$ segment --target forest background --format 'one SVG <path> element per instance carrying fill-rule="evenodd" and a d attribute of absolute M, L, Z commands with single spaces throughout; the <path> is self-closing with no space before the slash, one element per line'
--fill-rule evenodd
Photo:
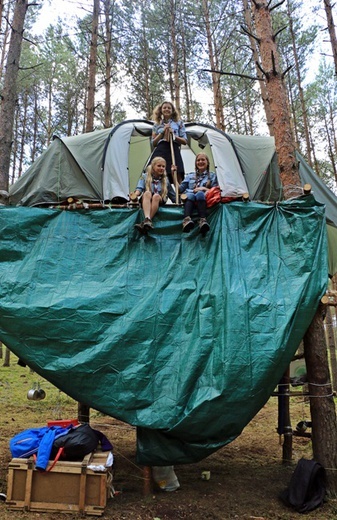
<path fill-rule="evenodd" d="M 254 22 L 249 0 L 158 0 L 154 2 L 147 0 L 87 0 L 67 2 L 67 14 L 56 19 L 49 0 L 30 3 L 25 17 L 23 42 L 19 68 L 9 183 L 14 182 L 50 143 L 54 135 L 74 135 L 88 131 L 88 119 L 92 117 L 91 129 L 111 127 L 127 118 L 133 117 L 149 119 L 155 106 L 165 99 L 173 100 L 184 120 L 211 124 L 229 133 L 252 134 L 273 133 L 265 112 L 262 73 L 256 65 L 256 42 L 252 36 Z M 279 0 L 270 2 L 274 27 L 288 94 L 289 109 L 296 146 L 312 167 L 333 191 L 337 191 L 337 151 L 336 128 L 337 106 L 336 73 L 329 37 L 326 9 L 328 3 L 332 16 L 334 8 L 327 0 Z M 0 0 L 0 90 L 3 84 L 15 4 L 14 0 Z M 89 108 L 90 89 L 93 89 L 94 106 Z M 92 49 L 95 42 L 97 55 L 93 65 Z M 61 15 L 63 2 L 57 2 Z"/>

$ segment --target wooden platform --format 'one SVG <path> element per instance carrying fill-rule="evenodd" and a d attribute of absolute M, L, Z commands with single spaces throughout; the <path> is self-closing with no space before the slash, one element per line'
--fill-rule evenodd
<path fill-rule="evenodd" d="M 86 456 L 82 462 L 58 461 L 51 471 L 43 472 L 36 470 L 33 458 L 26 459 L 16 458 L 12 459 L 8 468 L 8 487 L 6 504 L 9 509 L 42 512 L 50 512 L 79 513 L 85 515 L 92 515 L 101 516 L 104 512 L 108 498 L 111 494 L 112 484 L 112 468 L 98 472 L 88 469 L 88 465 L 105 466 L 109 452 L 95 452 Z M 47 470 L 51 465 L 52 461 L 50 461 Z"/>

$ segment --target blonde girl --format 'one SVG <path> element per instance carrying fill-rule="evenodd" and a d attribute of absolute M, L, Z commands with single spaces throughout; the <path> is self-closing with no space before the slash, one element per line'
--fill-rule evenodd
<path fill-rule="evenodd" d="M 173 202 L 175 201 L 175 193 L 168 179 L 166 172 L 166 161 L 161 157 L 155 157 L 147 168 L 146 173 L 143 173 L 139 180 L 135 191 L 132 195 L 132 197 L 142 197 L 142 206 L 145 218 L 142 222 L 135 225 L 136 229 L 141 233 L 145 233 L 153 229 L 153 225 L 152 220 L 158 210 L 159 206 L 165 204 L 168 198 Z"/>

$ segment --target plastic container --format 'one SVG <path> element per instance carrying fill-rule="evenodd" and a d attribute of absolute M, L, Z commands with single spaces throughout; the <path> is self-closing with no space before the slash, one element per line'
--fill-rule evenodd
<path fill-rule="evenodd" d="M 160 489 L 164 491 L 174 491 L 180 488 L 180 484 L 174 470 L 174 466 L 162 466 L 164 467 L 156 466 L 152 466 L 152 473 L 153 479 Z"/>
<path fill-rule="evenodd" d="M 48 421 L 47 424 L 48 427 L 53 426 L 67 427 L 72 425 L 74 426 L 79 425 L 79 421 L 76 419 L 71 419 L 67 420 L 62 420 Z"/>

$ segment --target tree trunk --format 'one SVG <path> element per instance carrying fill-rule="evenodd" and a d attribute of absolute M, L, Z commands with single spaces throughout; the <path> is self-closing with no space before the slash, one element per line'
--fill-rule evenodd
<path fill-rule="evenodd" d="M 3 367 L 10 367 L 10 351 L 6 346 L 5 349 L 5 354 L 4 358 Z"/>
<path fill-rule="evenodd" d="M 332 13 L 332 6 L 330 0 L 323 0 L 328 24 L 328 28 L 332 50 L 334 61 L 335 71 L 335 75 L 337 75 L 337 40 L 336 35 L 335 26 Z"/>
<path fill-rule="evenodd" d="M 87 92 L 87 98 L 86 111 L 87 115 L 86 122 L 85 132 L 90 132 L 94 130 L 95 95 L 96 72 L 97 66 L 97 58 L 98 36 L 98 29 L 99 7 L 100 3 L 99 0 L 94 0 L 92 25 L 90 46 L 89 65 L 88 85 Z"/>
<path fill-rule="evenodd" d="M 173 102 L 179 113 L 181 112 L 180 92 L 179 69 L 178 50 L 177 46 L 176 27 L 177 23 L 176 18 L 176 4 L 175 0 L 170 0 L 170 13 L 171 21 L 170 26 L 171 42 L 172 46 L 173 76 L 173 90 L 174 94 L 173 98 Z"/>
<path fill-rule="evenodd" d="M 310 396 L 310 407 L 312 422 L 312 438 L 313 458 L 324 466 L 327 472 L 328 486 L 329 493 L 333 496 L 337 496 L 337 480 L 336 476 L 337 458 L 337 425 L 335 407 L 332 391 L 323 324 L 323 317 L 325 309 L 321 302 L 315 316 L 304 337 L 304 345 Z"/>
<path fill-rule="evenodd" d="M 307 151 L 307 156 L 308 162 L 311 168 L 313 168 L 313 163 L 312 159 L 311 146 L 309 135 L 309 121 L 308 121 L 306 105 L 303 92 L 302 81 L 299 64 L 298 55 L 294 32 L 292 15 L 290 7 L 289 0 L 287 2 L 287 13 L 289 21 L 289 27 L 292 44 L 297 81 L 297 85 L 299 90 L 299 95 L 302 113 L 303 125 Z"/>
<path fill-rule="evenodd" d="M 187 61 L 187 53 L 184 27 L 183 25 L 182 16 L 180 16 L 179 24 L 180 26 L 181 40 L 182 62 L 182 71 L 184 84 L 184 88 L 186 104 L 186 117 L 187 121 L 192 121 L 191 114 L 191 107 L 192 101 L 190 96 L 191 88 L 190 90 L 189 77 Z"/>
<path fill-rule="evenodd" d="M 16 89 L 23 34 L 24 23 L 28 5 L 28 0 L 16 0 L 9 48 L 2 92 L 2 99 L 0 111 L 0 189 L 8 190 L 9 184 L 9 173 L 14 121 L 16 100 Z"/>
<path fill-rule="evenodd" d="M 111 60 L 111 49 L 112 35 L 110 19 L 111 0 L 104 0 L 105 31 L 105 40 L 104 44 L 105 50 L 105 79 L 104 83 L 105 87 L 104 119 L 104 127 L 109 129 L 112 125 L 111 102 L 111 77 L 112 73 Z"/>
<path fill-rule="evenodd" d="M 331 310 L 329 305 L 326 310 L 326 316 L 325 321 L 326 329 L 327 343 L 330 355 L 330 361 L 332 380 L 332 386 L 334 391 L 337 391 L 337 367 L 336 352 L 336 348 Z"/>
<path fill-rule="evenodd" d="M 261 59 L 261 66 L 263 70 L 270 102 L 270 107 L 274 132 L 276 152 L 277 152 L 280 172 L 280 178 L 283 186 L 283 190 L 285 198 L 289 198 L 293 196 L 298 196 L 301 192 L 301 185 L 295 151 L 294 139 L 292 133 L 288 109 L 287 96 L 283 75 L 280 69 L 278 52 L 273 31 L 270 10 L 268 6 L 271 3 L 266 0 L 252 0 L 255 17 L 256 35 L 258 39 Z"/>
<path fill-rule="evenodd" d="M 78 421 L 81 423 L 89 423 L 90 419 L 90 407 L 87 405 L 83 403 L 78 402 Z"/>
<path fill-rule="evenodd" d="M 312 438 L 314 458 L 326 468 L 328 477 L 328 490 L 334 496 L 337 490 L 337 475 L 335 469 L 337 465 L 337 429 L 335 408 L 329 374 L 329 369 L 322 317 L 321 303 L 303 339 L 310 394 L 310 405 L 312 420 Z M 282 75 L 279 68 L 279 59 L 272 28 L 271 16 L 267 0 L 252 0 L 255 15 L 256 31 L 259 42 L 262 68 L 266 77 L 266 83 L 269 96 L 274 127 L 275 143 L 280 170 L 280 176 L 283 187 L 285 198 L 301 193 L 298 167 L 295 157 L 295 148 L 291 131 L 289 114 L 287 108 L 287 97 Z"/>
<path fill-rule="evenodd" d="M 220 78 L 220 74 L 213 71 L 219 70 L 217 66 L 215 53 L 212 38 L 210 22 L 209 11 L 209 7 L 208 0 L 202 0 L 202 6 L 205 23 L 206 33 L 208 45 L 209 56 L 212 73 L 212 86 L 214 103 L 215 111 L 216 127 L 222 130 L 225 130 L 224 120 L 223 113 L 223 107 L 221 89 Z"/>
<path fill-rule="evenodd" d="M 263 80 L 263 75 L 261 70 L 258 65 L 260 62 L 260 60 L 257 43 L 253 35 L 253 26 L 252 22 L 251 11 L 249 8 L 248 0 L 243 0 L 244 14 L 245 20 L 249 34 L 248 33 L 251 48 L 256 69 L 256 73 L 259 80 L 259 86 L 261 91 L 261 95 L 263 103 L 266 116 L 269 133 L 272 137 L 274 135 L 272 117 L 270 107 L 268 94 L 265 83 Z"/>

